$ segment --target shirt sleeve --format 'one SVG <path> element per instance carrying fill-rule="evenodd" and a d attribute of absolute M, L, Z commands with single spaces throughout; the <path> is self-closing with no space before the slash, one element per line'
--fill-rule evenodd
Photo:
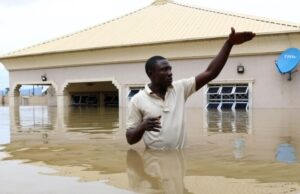
<path fill-rule="evenodd" d="M 142 121 L 142 115 L 136 104 L 137 103 L 133 100 L 135 99 L 131 99 L 130 103 L 129 104 L 128 112 L 128 116 L 126 124 L 126 129 L 130 128 L 134 128 L 138 126 Z"/>
<path fill-rule="evenodd" d="M 189 78 L 180 80 L 182 86 L 184 91 L 184 97 L 186 101 L 187 99 L 187 98 L 193 94 L 196 90 L 195 85 L 196 85 L 195 81 L 195 77 L 193 77 Z"/>

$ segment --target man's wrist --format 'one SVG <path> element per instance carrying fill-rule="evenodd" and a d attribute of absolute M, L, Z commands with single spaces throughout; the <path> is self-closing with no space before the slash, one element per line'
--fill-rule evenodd
<path fill-rule="evenodd" d="M 226 44 L 231 47 L 235 46 L 234 45 L 234 42 L 233 44 L 232 40 L 229 39 L 231 38 L 228 38 L 225 43 Z"/>
<path fill-rule="evenodd" d="M 139 127 L 139 131 L 140 131 L 144 133 L 146 130 L 146 128 L 142 122 Z"/>

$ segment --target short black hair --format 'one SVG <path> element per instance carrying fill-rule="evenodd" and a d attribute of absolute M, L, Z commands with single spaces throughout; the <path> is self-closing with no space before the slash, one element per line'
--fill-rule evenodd
<path fill-rule="evenodd" d="M 154 69 L 155 65 L 156 65 L 158 60 L 163 60 L 167 59 L 161 56 L 153 56 L 147 60 L 145 66 L 145 70 L 148 75 L 148 73 L 149 71 Z"/>

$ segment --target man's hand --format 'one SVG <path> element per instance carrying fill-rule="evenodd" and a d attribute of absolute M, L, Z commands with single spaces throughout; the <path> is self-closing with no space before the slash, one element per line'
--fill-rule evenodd
<path fill-rule="evenodd" d="M 240 32 L 236 33 L 234 28 L 232 26 L 231 31 L 231 32 L 229 36 L 228 40 L 230 44 L 235 45 L 241 44 L 252 39 L 255 35 L 255 33 L 248 31 L 244 32 Z"/>
<path fill-rule="evenodd" d="M 160 132 L 161 125 L 160 118 L 161 120 L 161 116 L 157 116 L 159 117 L 153 117 L 144 119 L 137 127 L 133 128 L 128 128 L 126 134 L 127 142 L 132 145 L 140 141 L 145 131 L 149 131 Z"/>
<path fill-rule="evenodd" d="M 157 132 L 161 131 L 159 129 L 161 128 L 161 124 L 160 120 L 161 116 L 157 116 L 159 117 L 151 117 L 147 118 L 144 120 L 143 121 L 141 125 L 143 125 L 140 127 L 146 131 L 153 131 Z"/>

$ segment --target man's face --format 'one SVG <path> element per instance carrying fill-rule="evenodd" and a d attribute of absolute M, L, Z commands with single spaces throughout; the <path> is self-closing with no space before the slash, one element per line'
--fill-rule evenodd
<path fill-rule="evenodd" d="M 154 68 L 154 69 L 149 76 L 152 82 L 157 85 L 161 85 L 163 87 L 167 87 L 171 85 L 173 80 L 172 77 L 172 68 L 169 63 L 168 60 L 164 59 L 160 59 L 162 60 L 157 60 L 157 62 Z"/>

